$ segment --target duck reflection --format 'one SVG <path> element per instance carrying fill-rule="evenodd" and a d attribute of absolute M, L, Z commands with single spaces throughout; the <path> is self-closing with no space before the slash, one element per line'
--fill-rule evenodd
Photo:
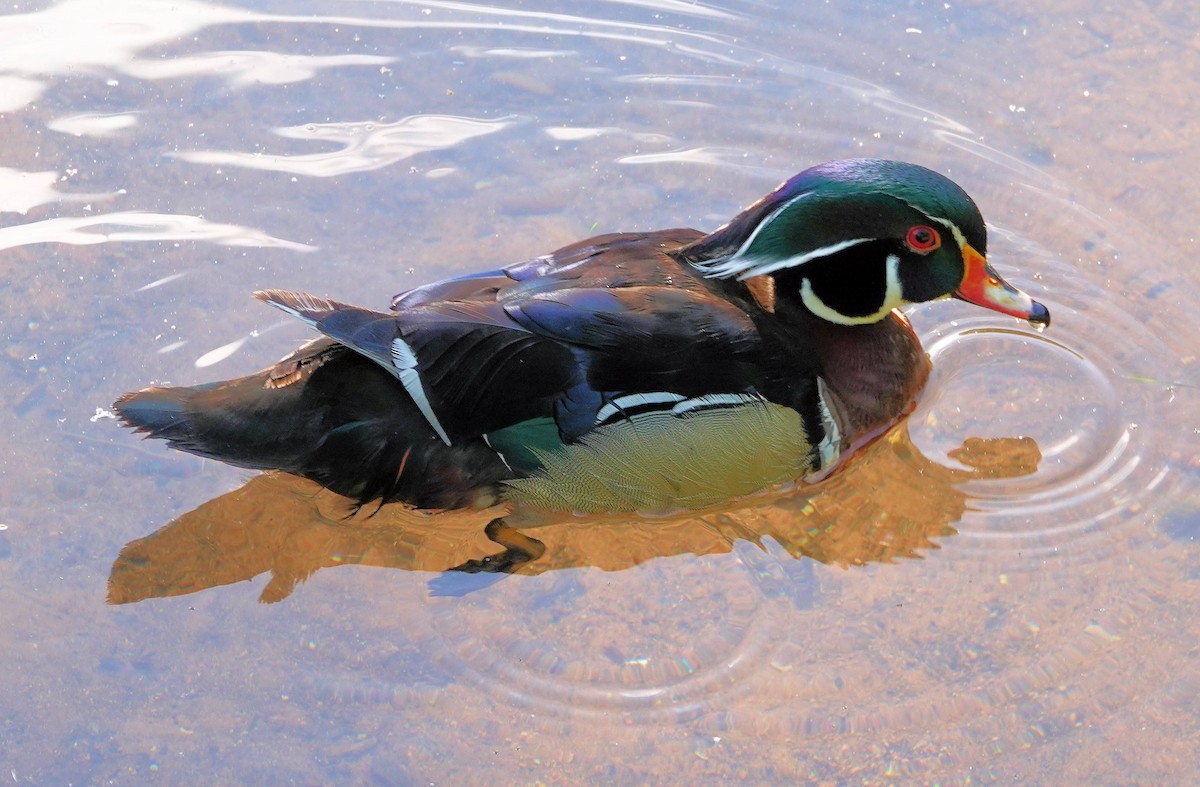
<path fill-rule="evenodd" d="M 325 567 L 356 564 L 431 572 L 476 570 L 496 548 L 489 537 L 506 548 L 501 556 L 519 555 L 505 571 L 533 575 L 564 568 L 591 566 L 614 572 L 654 558 L 687 553 L 699 555 L 729 552 L 740 539 L 759 544 L 768 536 L 793 556 L 845 567 L 915 557 L 938 546 L 936 539 L 952 536 L 971 499 L 961 484 L 975 480 L 1014 478 L 1034 473 L 1042 456 L 1033 438 L 970 438 L 949 455 L 964 468 L 949 468 L 925 458 L 911 441 L 904 422 L 855 456 L 847 467 L 821 483 L 739 499 L 724 507 L 660 518 L 632 516 L 559 517 L 536 528 L 536 539 L 519 529 L 496 524 L 504 509 L 423 513 L 395 505 L 348 514 L 350 502 L 306 480 L 283 474 L 262 474 L 235 491 L 205 503 L 148 536 L 128 543 L 113 563 L 107 601 L 118 604 L 191 593 L 271 574 L 259 600 L 268 604 L 287 598 L 298 584 Z"/>

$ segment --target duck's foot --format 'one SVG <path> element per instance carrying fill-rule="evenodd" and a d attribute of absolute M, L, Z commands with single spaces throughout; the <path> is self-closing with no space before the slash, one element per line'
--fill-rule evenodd
<path fill-rule="evenodd" d="M 522 565 L 541 557 L 545 551 L 545 544 L 522 533 L 506 524 L 501 517 L 488 522 L 484 533 L 494 542 L 505 548 L 502 552 L 467 561 L 451 568 L 430 583 L 431 594 L 439 596 L 460 596 L 490 586 L 507 574 L 512 573 Z M 472 580 L 468 580 L 460 574 L 482 575 Z"/>
<path fill-rule="evenodd" d="M 485 534 L 494 542 L 505 548 L 502 552 L 465 562 L 448 570 L 468 573 L 511 573 L 523 564 L 541 557 L 545 551 L 545 544 L 522 533 L 504 522 L 503 518 L 497 518 L 489 522 L 485 529 Z"/>

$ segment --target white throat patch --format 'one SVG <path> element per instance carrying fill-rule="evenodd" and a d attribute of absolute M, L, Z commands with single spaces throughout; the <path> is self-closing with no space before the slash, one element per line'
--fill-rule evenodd
<path fill-rule="evenodd" d="M 848 316 L 842 314 L 822 301 L 813 289 L 809 278 L 803 278 L 801 286 L 801 297 L 805 306 L 816 315 L 832 323 L 844 325 L 858 325 L 878 322 L 894 309 L 907 304 L 903 297 L 898 269 L 900 261 L 897 255 L 892 254 L 886 258 L 886 288 L 882 304 L 876 312 L 861 316 Z"/>

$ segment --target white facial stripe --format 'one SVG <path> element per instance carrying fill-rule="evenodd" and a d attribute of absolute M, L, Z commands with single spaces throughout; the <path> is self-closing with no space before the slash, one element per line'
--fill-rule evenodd
<path fill-rule="evenodd" d="M 831 254 L 869 239 L 855 239 L 841 242 L 782 260 L 768 260 L 763 258 L 746 256 L 759 234 L 786 210 L 799 201 L 811 196 L 812 192 L 805 192 L 792 198 L 776 209 L 758 225 L 735 253 L 728 258 L 703 262 L 698 264 L 708 277 L 719 278 L 730 278 L 736 276 L 741 280 L 755 276 L 767 274 L 785 268 L 798 266 L 810 260 Z"/>
<path fill-rule="evenodd" d="M 957 225 L 945 218 L 931 215 L 927 213 L 921 208 L 906 200 L 901 200 L 912 209 L 924 215 L 932 221 L 939 223 L 949 229 L 956 241 L 960 250 L 964 249 L 968 245 L 965 237 Z"/>
<path fill-rule="evenodd" d="M 828 256 L 872 239 L 866 238 L 858 238 L 839 242 L 784 259 L 747 258 L 741 256 L 741 251 L 727 259 L 698 264 L 708 276 L 715 278 L 730 278 L 735 276 L 740 280 L 771 273 L 779 270 L 796 268 L 812 260 Z"/>
<path fill-rule="evenodd" d="M 906 200 L 901 200 L 912 209 L 924 215 L 931 220 L 940 224 L 948 228 L 955 239 L 960 250 L 965 250 L 968 244 L 964 235 L 956 224 L 946 218 L 929 215 L 925 210 Z"/>
<path fill-rule="evenodd" d="M 951 232 L 957 243 L 960 250 L 965 249 L 968 244 L 960 229 L 953 223 L 946 219 L 939 217 L 929 216 L 929 218 L 947 227 Z"/>
<path fill-rule="evenodd" d="M 392 340 L 391 350 L 392 362 L 396 369 L 396 375 L 425 418 L 446 445 L 450 446 L 451 442 L 432 409 L 418 374 L 418 361 L 410 346 L 399 337 Z"/>
<path fill-rule="evenodd" d="M 879 309 L 872 314 L 861 316 L 851 316 L 843 315 L 824 303 L 815 292 L 808 277 L 802 280 L 801 291 L 801 298 L 806 307 L 816 315 L 830 322 L 845 325 L 858 325 L 878 322 L 894 309 L 907 304 L 903 297 L 898 268 L 900 261 L 898 256 L 893 254 L 886 258 L 886 287 L 883 302 Z"/>
<path fill-rule="evenodd" d="M 733 256 L 733 260 L 742 257 L 751 246 L 760 232 L 784 211 L 800 200 L 807 198 L 813 192 L 805 192 L 789 200 L 774 211 L 764 220 L 758 225 L 743 244 Z"/>
<path fill-rule="evenodd" d="M 737 275 L 740 281 L 750 277 L 767 274 L 786 268 L 796 268 L 812 260 L 832 255 L 850 247 L 872 240 L 868 238 L 859 238 L 839 242 L 792 257 L 764 264 L 760 263 Z"/>

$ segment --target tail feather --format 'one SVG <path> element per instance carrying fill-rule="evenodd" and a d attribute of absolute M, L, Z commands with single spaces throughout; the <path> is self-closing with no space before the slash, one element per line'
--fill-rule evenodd
<path fill-rule="evenodd" d="M 220 453 L 210 448 L 203 436 L 196 432 L 194 419 L 188 414 L 197 395 L 213 386 L 198 386 L 193 388 L 179 387 L 152 387 L 124 394 L 113 405 L 114 411 L 124 424 L 147 436 L 166 440 L 171 447 L 207 457 L 223 458 Z"/>
<path fill-rule="evenodd" d="M 248 377 L 195 387 L 153 387 L 121 396 L 113 407 L 124 424 L 152 437 L 166 440 L 174 448 L 247 468 L 279 470 L 307 477 L 362 504 L 376 499 L 386 502 L 402 500 L 423 508 L 455 508 L 474 504 L 496 492 L 498 482 L 512 474 L 500 457 L 479 439 L 448 447 L 435 432 L 399 381 L 374 362 L 331 341 L 325 339 L 304 348 L 272 368 Z"/>
<path fill-rule="evenodd" d="M 172 435 L 187 431 L 186 407 L 192 393 L 192 389 L 182 388 L 165 388 L 153 387 L 122 395 L 113 405 L 115 411 L 125 424 L 140 432 L 172 440 Z"/>

